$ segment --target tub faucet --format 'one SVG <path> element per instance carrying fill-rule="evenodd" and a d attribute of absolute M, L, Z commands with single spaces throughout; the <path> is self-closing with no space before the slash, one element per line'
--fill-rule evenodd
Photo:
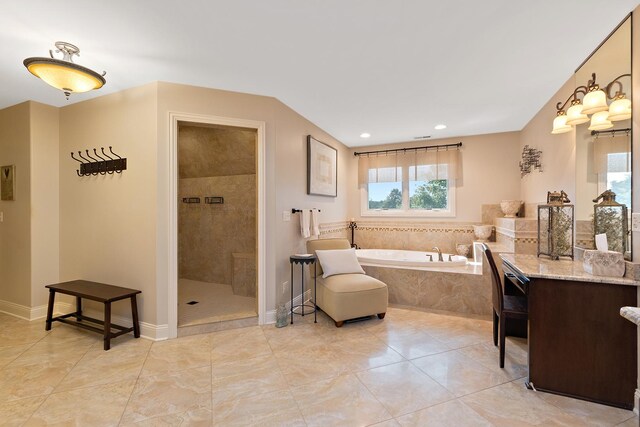
<path fill-rule="evenodd" d="M 437 251 L 438 255 L 438 261 L 442 262 L 443 261 L 443 257 L 441 251 L 438 247 L 434 247 L 431 249 Z"/>

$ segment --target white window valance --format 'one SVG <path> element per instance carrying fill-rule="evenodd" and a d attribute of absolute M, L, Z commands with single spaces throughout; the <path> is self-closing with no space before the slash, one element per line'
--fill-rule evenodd
<path fill-rule="evenodd" d="M 407 171 L 409 181 L 424 181 L 446 179 L 450 181 L 454 181 L 459 178 L 461 171 L 461 152 L 459 148 L 451 148 L 439 149 L 435 146 L 427 149 L 418 149 L 396 150 L 392 152 L 359 154 L 358 173 L 358 186 L 364 186 L 369 183 L 386 182 L 397 182 L 403 180 L 403 171 Z"/>

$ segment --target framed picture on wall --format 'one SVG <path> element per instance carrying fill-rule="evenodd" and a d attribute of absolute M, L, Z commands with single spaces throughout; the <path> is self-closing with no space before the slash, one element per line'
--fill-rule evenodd
<path fill-rule="evenodd" d="M 334 148 L 308 135 L 307 140 L 307 194 L 312 195 L 320 195 L 324 196 L 337 197 L 337 150 Z"/>
<path fill-rule="evenodd" d="M 0 166 L 0 200 L 7 201 L 13 201 L 15 194 L 15 165 L 9 165 L 5 166 Z"/>

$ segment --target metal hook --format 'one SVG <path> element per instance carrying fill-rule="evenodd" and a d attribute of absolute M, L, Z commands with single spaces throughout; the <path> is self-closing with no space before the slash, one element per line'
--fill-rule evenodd
<path fill-rule="evenodd" d="M 78 171 L 80 170 L 76 170 L 77 175 L 80 177 L 84 176 L 84 174 L 82 174 Z"/>
<path fill-rule="evenodd" d="M 102 154 L 110 160 L 114 160 L 114 159 L 105 153 L 104 148 L 105 147 L 101 147 Z M 107 167 L 107 173 L 112 174 L 115 172 L 111 170 L 109 170 L 109 167 Z"/>
<path fill-rule="evenodd" d="M 87 159 L 84 157 L 82 155 L 81 151 L 78 151 L 78 154 L 80 158 L 84 160 L 83 164 L 84 163 L 91 163 L 89 159 Z"/>
<path fill-rule="evenodd" d="M 71 158 L 76 161 L 82 164 L 83 162 L 80 160 L 74 157 L 74 153 L 73 152 L 69 153 L 71 154 Z"/>
<path fill-rule="evenodd" d="M 122 159 L 121 157 L 112 151 L 112 146 L 109 146 L 109 149 L 111 153 L 120 159 Z"/>
<path fill-rule="evenodd" d="M 106 159 L 97 154 L 97 150 L 94 148 L 93 147 L 94 155 L 96 155 L 100 160 L 101 158 L 101 169 L 105 169 L 103 170 L 101 170 L 100 173 L 101 175 L 105 175 L 106 173 Z"/>
<path fill-rule="evenodd" d="M 84 151 L 86 151 L 87 158 L 88 157 L 95 162 L 99 162 L 98 161 L 97 159 L 90 156 L 89 151 L 88 149 Z"/>

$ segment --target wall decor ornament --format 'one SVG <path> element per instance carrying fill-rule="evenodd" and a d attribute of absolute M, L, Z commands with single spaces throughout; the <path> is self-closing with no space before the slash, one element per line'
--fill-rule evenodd
<path fill-rule="evenodd" d="M 1 192 L 0 200 L 7 201 L 15 201 L 15 165 L 8 165 L 0 167 L 0 194 Z"/>
<path fill-rule="evenodd" d="M 324 196 L 337 197 L 337 150 L 334 148 L 308 135 L 307 138 L 307 194 L 312 195 L 320 195 Z"/>
<path fill-rule="evenodd" d="M 543 151 L 524 145 L 521 158 L 522 159 L 519 163 L 520 170 L 521 174 L 521 178 L 535 170 L 542 172 L 542 165 L 540 159 Z"/>

